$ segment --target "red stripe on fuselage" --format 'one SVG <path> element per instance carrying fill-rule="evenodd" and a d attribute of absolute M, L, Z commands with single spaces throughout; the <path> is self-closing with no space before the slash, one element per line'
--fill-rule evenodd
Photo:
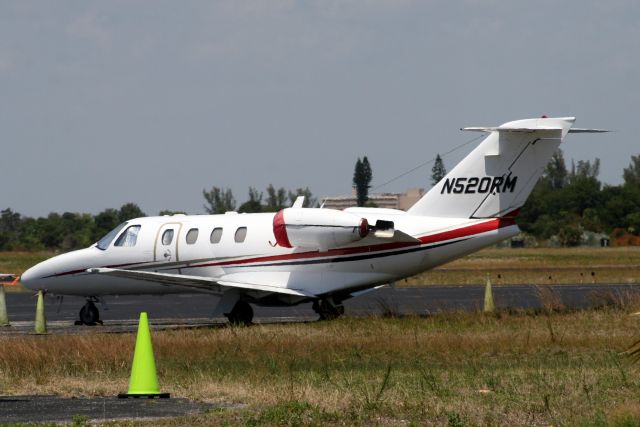
<path fill-rule="evenodd" d="M 52 275 L 42 277 L 44 278 L 57 277 L 82 273 L 86 273 L 87 268 L 81 268 L 83 269 L 74 270 L 61 273 L 57 273 Z M 148 262 L 137 262 L 135 263 L 129 263 L 105 266 L 106 268 L 110 268 L 131 267 L 137 265 L 144 264 Z M 105 267 L 100 267 L 103 268 Z"/>
<path fill-rule="evenodd" d="M 175 269 L 200 268 L 204 267 L 238 265 L 253 263 L 297 260 L 302 259 L 332 257 L 338 256 L 359 254 L 370 252 L 381 252 L 396 249 L 437 243 L 458 238 L 468 237 L 473 235 L 495 230 L 516 224 L 512 218 L 496 218 L 480 223 L 430 235 L 419 237 L 420 243 L 411 243 L 397 242 L 366 246 L 362 246 L 338 249 L 333 249 L 325 252 L 313 251 L 270 256 L 266 256 L 235 260 L 180 266 L 174 266 Z M 85 273 L 86 269 L 81 269 L 55 274 L 47 277 L 57 277 L 81 273 Z M 106 266 L 109 268 L 128 267 L 136 265 L 146 264 L 147 262 L 132 263 Z M 154 265 L 153 268 L 162 268 L 162 266 Z"/>
<path fill-rule="evenodd" d="M 424 244 L 429 244 L 477 234 L 495 230 L 516 224 L 513 219 L 497 218 L 484 222 L 452 230 L 421 237 L 419 240 Z"/>
<path fill-rule="evenodd" d="M 269 262 L 298 260 L 302 259 L 332 257 L 365 253 L 370 252 L 378 252 L 427 244 L 432 244 L 482 233 L 513 225 L 515 225 L 515 221 L 511 219 L 496 218 L 485 222 L 426 236 L 420 237 L 420 243 L 402 242 L 395 242 L 375 245 L 351 247 L 349 248 L 333 249 L 325 252 L 315 251 L 249 258 L 245 259 L 190 265 L 182 268 L 197 268 L 217 266 L 244 265 L 242 264 Z"/>

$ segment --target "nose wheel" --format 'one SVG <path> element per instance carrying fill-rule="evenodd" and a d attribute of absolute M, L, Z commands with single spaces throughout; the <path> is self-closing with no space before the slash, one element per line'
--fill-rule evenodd
<path fill-rule="evenodd" d="M 93 326 L 98 323 L 102 323 L 99 316 L 99 311 L 95 304 L 93 300 L 87 300 L 86 304 L 82 307 L 79 313 L 79 319 L 76 324 L 88 325 Z"/>

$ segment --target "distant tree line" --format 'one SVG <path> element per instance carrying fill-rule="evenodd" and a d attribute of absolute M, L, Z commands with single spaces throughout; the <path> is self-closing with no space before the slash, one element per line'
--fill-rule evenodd
<path fill-rule="evenodd" d="M 34 218 L 23 216 L 9 208 L 0 211 L 0 251 L 23 250 L 27 251 L 44 250 L 54 250 L 67 251 L 87 247 L 94 243 L 119 224 L 130 219 L 147 216 L 136 203 L 128 203 L 117 209 L 106 209 L 96 215 L 66 212 L 62 214 L 52 212 L 46 217 Z M 290 192 L 282 188 L 276 189 L 271 185 L 266 189 L 266 197 L 253 187 L 249 188 L 249 200 L 241 204 L 238 211 L 243 212 L 274 212 L 292 204 L 298 196 L 305 196 L 305 206 L 316 206 L 317 202 L 308 188 L 300 188 Z M 204 207 L 207 213 L 222 213 L 236 209 L 236 203 L 231 190 L 214 187 L 209 191 L 203 191 L 206 203 Z M 168 215 L 185 212 L 163 210 L 158 215 Z"/>
<path fill-rule="evenodd" d="M 567 168 L 562 151 L 558 150 L 552 157 L 517 219 L 518 224 L 523 231 L 539 239 L 547 239 L 556 238 L 562 246 L 572 246 L 580 243 L 584 232 L 606 233 L 616 240 L 618 244 L 640 244 L 640 204 L 640 156 L 632 156 L 630 164 L 623 171 L 623 184 L 616 186 L 604 185 L 598 180 L 600 160 L 571 162 L 571 167 Z"/>
<path fill-rule="evenodd" d="M 271 183 L 266 190 L 266 195 L 253 187 L 249 187 L 248 193 L 249 199 L 240 205 L 236 211 L 245 213 L 275 212 L 292 205 L 299 196 L 305 196 L 303 207 L 316 207 L 317 201 L 313 196 L 309 188 L 299 188 L 294 191 L 287 190 L 283 188 L 276 189 Z M 221 214 L 230 211 L 236 210 L 236 201 L 231 190 L 214 186 L 208 191 L 203 189 L 203 196 L 205 200 L 204 208 L 207 213 L 212 214 Z"/>
<path fill-rule="evenodd" d="M 51 213 L 46 217 L 35 218 L 25 217 L 9 208 L 0 211 L 0 250 L 38 250 L 49 249 L 66 251 L 86 247 L 95 242 L 120 223 L 136 217 L 147 216 L 135 203 L 127 203 L 119 209 L 107 209 L 96 215 L 66 212 L 62 214 L 56 213 Z"/>

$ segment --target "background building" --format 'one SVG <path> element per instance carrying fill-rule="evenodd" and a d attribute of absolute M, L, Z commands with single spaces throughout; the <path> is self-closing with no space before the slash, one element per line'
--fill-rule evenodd
<path fill-rule="evenodd" d="M 405 210 L 409 208 L 425 194 L 424 188 L 411 188 L 403 193 L 387 193 L 373 194 L 369 195 L 368 202 L 373 204 L 379 208 L 385 208 Z M 320 203 L 326 208 L 342 210 L 349 207 L 353 207 L 357 206 L 357 200 L 354 190 L 352 195 L 346 196 L 330 196 L 322 198 Z"/>

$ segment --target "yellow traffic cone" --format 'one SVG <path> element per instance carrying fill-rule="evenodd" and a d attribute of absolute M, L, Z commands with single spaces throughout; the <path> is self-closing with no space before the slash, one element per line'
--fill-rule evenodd
<path fill-rule="evenodd" d="M 6 301 L 4 285 L 0 284 L 0 326 L 10 326 L 6 305 Z"/>
<path fill-rule="evenodd" d="M 35 325 L 35 334 L 47 334 L 47 329 L 45 313 L 44 304 L 44 294 L 43 290 L 38 290 L 38 297 L 36 310 Z"/>
<path fill-rule="evenodd" d="M 490 278 L 487 274 L 487 279 L 485 288 L 484 301 L 484 310 L 482 310 L 486 313 L 493 313 L 495 309 L 494 301 L 493 297 L 491 281 L 490 282 Z"/>
<path fill-rule="evenodd" d="M 151 338 L 148 321 L 148 317 L 146 312 L 141 312 L 140 317 L 134 354 L 128 392 L 125 394 L 118 394 L 119 398 L 137 397 L 158 398 L 169 398 L 169 393 L 160 393 L 157 377 Z"/>

